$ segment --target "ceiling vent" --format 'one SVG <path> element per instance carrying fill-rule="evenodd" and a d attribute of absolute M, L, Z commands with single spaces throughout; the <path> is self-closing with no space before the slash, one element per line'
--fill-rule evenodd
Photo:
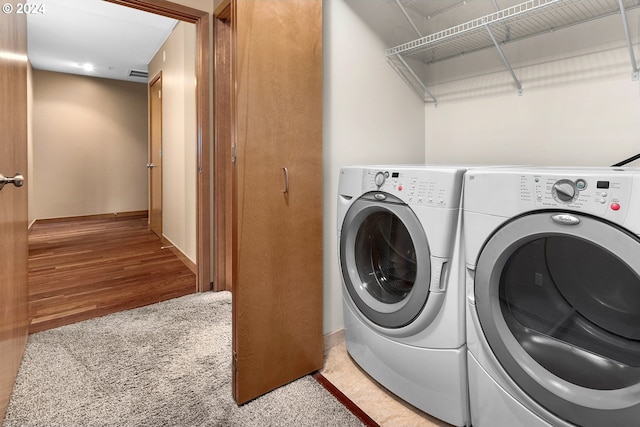
<path fill-rule="evenodd" d="M 131 77 L 143 78 L 147 79 L 148 77 L 148 72 L 140 70 L 130 70 L 129 75 Z"/>

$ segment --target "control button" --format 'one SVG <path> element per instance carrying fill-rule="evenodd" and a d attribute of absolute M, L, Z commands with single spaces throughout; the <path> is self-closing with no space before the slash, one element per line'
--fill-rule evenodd
<path fill-rule="evenodd" d="M 542 199 L 542 194 L 538 193 L 537 194 L 536 196 L 538 200 Z"/>
<path fill-rule="evenodd" d="M 615 202 L 613 204 L 612 202 L 610 206 L 612 210 L 617 211 L 621 208 L 620 204 Z"/>
<path fill-rule="evenodd" d="M 577 189 L 581 190 L 585 189 L 587 185 L 585 180 L 583 179 L 578 179 L 575 184 Z"/>
<path fill-rule="evenodd" d="M 604 199 L 598 199 L 597 201 L 602 204 L 605 204 L 606 202 L 606 200 Z"/>
<path fill-rule="evenodd" d="M 444 203 L 444 199 L 441 198 L 439 201 L 441 205 L 442 204 Z"/>
<path fill-rule="evenodd" d="M 607 196 L 607 192 L 602 192 L 601 195 L 602 197 L 606 197 Z"/>
<path fill-rule="evenodd" d="M 398 191 L 402 191 L 403 188 L 402 185 L 398 185 Z"/>

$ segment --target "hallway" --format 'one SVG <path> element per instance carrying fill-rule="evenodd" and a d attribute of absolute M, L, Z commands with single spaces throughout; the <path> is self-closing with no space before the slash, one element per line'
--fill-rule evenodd
<path fill-rule="evenodd" d="M 29 234 L 29 333 L 37 332 L 115 312 L 143 306 L 192 293 L 196 291 L 195 274 L 154 234 L 147 229 L 147 213 L 121 216 L 38 221 L 32 227 Z"/>

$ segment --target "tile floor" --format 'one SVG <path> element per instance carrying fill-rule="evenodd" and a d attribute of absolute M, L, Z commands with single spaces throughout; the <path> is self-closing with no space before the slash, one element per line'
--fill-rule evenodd
<path fill-rule="evenodd" d="M 325 340 L 325 366 L 320 373 L 368 415 L 382 427 L 390 426 L 433 427 L 451 427 L 451 425 L 435 418 L 415 408 L 399 399 L 379 385 L 356 364 L 347 353 L 343 330 L 333 334 Z"/>

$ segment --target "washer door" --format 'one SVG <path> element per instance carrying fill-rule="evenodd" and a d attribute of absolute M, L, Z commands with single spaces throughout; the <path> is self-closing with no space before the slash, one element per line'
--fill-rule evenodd
<path fill-rule="evenodd" d="M 407 325 L 418 316 L 426 303 L 429 293 L 430 265 L 430 254 L 424 230 L 414 212 L 399 199 L 392 195 L 381 192 L 373 192 L 364 195 L 352 204 L 345 217 L 342 227 L 340 245 L 340 260 L 344 284 L 352 300 L 361 313 L 377 325 L 388 328 L 399 328 Z"/>
<path fill-rule="evenodd" d="M 481 326 L 492 351 L 506 372 L 527 396 L 560 418 L 580 426 L 636 425 L 640 416 L 640 240 L 634 235 L 601 219 L 572 213 L 538 212 L 516 218 L 499 229 L 486 243 L 478 259 L 475 280 L 476 309 Z"/>

